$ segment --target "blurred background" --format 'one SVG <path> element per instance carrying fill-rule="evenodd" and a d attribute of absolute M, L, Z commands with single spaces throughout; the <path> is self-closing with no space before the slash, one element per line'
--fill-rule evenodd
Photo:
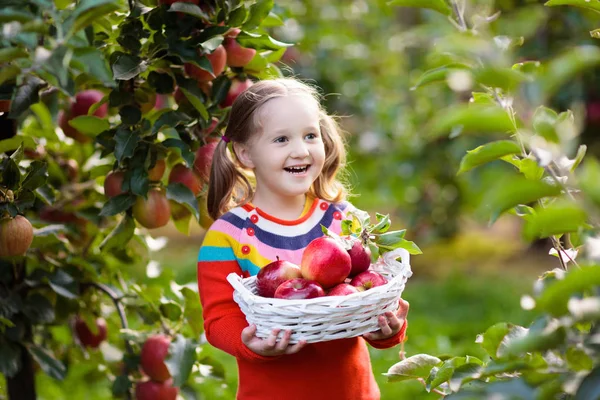
<path fill-rule="evenodd" d="M 421 87 L 417 78 L 443 60 L 443 51 L 435 51 L 436 40 L 456 29 L 442 15 L 431 11 L 390 6 L 383 0 L 358 0 L 302 1 L 282 0 L 276 2 L 275 11 L 286 23 L 273 29 L 272 35 L 279 40 L 298 44 L 286 51 L 280 66 L 284 73 L 312 82 L 321 88 L 327 110 L 338 116 L 348 135 L 349 164 L 346 174 L 354 195 L 351 201 L 374 216 L 375 212 L 390 214 L 395 229 L 407 228 L 407 238 L 416 242 L 425 254 L 412 257 L 413 277 L 409 280 L 403 297 L 410 302 L 408 338 L 403 349 L 408 357 L 417 353 L 484 356 L 475 340 L 477 334 L 500 320 L 524 325 L 529 318 L 519 305 L 520 296 L 532 291 L 532 283 L 541 272 L 559 266 L 558 259 L 548 255 L 550 244 L 544 241 L 529 243 L 520 238 L 519 219 L 508 214 L 491 226 L 475 212 L 483 196 L 505 164 L 493 163 L 466 174 L 457 175 L 460 160 L 467 150 L 478 146 L 476 137 L 443 138 L 433 142 L 424 140 L 424 130 L 435 111 L 450 104 L 468 101 L 456 82 L 442 82 Z M 577 8 L 545 7 L 538 1 L 503 0 L 475 2 L 482 9 L 489 8 L 491 17 L 498 10 L 503 17 L 489 26 L 499 39 L 506 34 L 523 37 L 523 45 L 514 50 L 520 60 L 545 60 L 575 45 L 596 43 L 589 33 L 599 25 L 596 15 Z M 195 284 L 197 254 L 205 231 L 195 226 L 187 238 L 170 226 L 151 232 L 158 240 L 151 264 L 142 263 L 137 267 L 140 280 L 173 280 L 180 284 Z M 572 109 L 581 127 L 581 141 L 588 145 L 588 152 L 599 155 L 600 147 L 596 133 L 600 123 L 599 72 L 595 70 L 584 74 L 558 90 L 549 105 L 557 110 Z M 380 385 L 383 399 L 427 399 L 440 397 L 426 392 L 420 383 L 387 383 L 383 373 L 398 360 L 401 347 L 384 351 L 372 351 L 373 368 Z M 224 371 L 214 371 L 199 397 L 209 399 L 234 399 L 236 385 L 235 360 L 217 349 L 208 349 L 207 357 L 216 358 L 224 364 Z"/>

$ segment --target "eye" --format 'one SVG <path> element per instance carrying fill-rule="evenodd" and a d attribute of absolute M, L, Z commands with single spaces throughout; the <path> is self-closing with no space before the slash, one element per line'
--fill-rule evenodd
<path fill-rule="evenodd" d="M 306 135 L 306 138 L 309 139 L 317 139 L 318 137 L 319 136 L 315 133 L 310 133 Z"/>
<path fill-rule="evenodd" d="M 279 137 L 278 137 L 272 142 L 277 143 L 283 143 L 287 141 L 287 137 L 283 136 Z"/>

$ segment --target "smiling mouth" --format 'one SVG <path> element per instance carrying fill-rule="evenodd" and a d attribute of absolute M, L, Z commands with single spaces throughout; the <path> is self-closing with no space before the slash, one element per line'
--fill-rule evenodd
<path fill-rule="evenodd" d="M 307 165 L 305 166 L 300 166 L 290 167 L 284 168 L 284 170 L 290 173 L 295 174 L 301 174 L 306 172 L 310 166 L 311 165 Z"/>

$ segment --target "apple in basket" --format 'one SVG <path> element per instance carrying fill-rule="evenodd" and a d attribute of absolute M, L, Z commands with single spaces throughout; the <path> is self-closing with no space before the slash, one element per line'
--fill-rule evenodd
<path fill-rule="evenodd" d="M 301 278 L 294 278 L 284 282 L 276 289 L 274 298 L 295 300 L 300 299 L 307 299 L 324 296 L 325 294 L 323 289 L 317 282 Z"/>
<path fill-rule="evenodd" d="M 352 238 L 352 247 L 348 250 L 351 260 L 351 271 L 349 275 L 351 277 L 355 276 L 367 270 L 371 263 L 371 252 L 369 248 L 363 245 L 362 241 L 356 238 Z"/>
<path fill-rule="evenodd" d="M 356 276 L 351 280 L 350 285 L 355 286 L 359 291 L 363 291 L 368 290 L 374 287 L 383 285 L 387 283 L 387 279 L 383 276 L 375 271 L 368 270 L 361 273 Z"/>
<path fill-rule="evenodd" d="M 312 240 L 305 249 L 302 256 L 301 265 L 302 276 L 307 279 L 316 281 L 324 288 L 330 288 L 344 281 L 350 273 L 352 267 L 351 258 L 348 252 L 340 241 L 328 236 L 324 236 Z"/>
<path fill-rule="evenodd" d="M 328 291 L 327 296 L 345 296 L 353 293 L 357 293 L 359 292 L 358 288 L 347 283 L 340 283 Z"/>
<path fill-rule="evenodd" d="M 288 280 L 296 278 L 301 278 L 302 276 L 300 267 L 288 261 L 281 260 L 277 256 L 277 260 L 272 262 L 261 268 L 257 275 L 256 282 L 257 291 L 260 296 L 267 297 L 273 297 L 278 286 Z"/>

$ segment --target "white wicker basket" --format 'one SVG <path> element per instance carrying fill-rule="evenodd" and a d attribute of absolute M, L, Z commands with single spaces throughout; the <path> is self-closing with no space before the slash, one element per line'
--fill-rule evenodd
<path fill-rule="evenodd" d="M 397 249 L 383 255 L 371 268 L 385 276 L 389 282 L 366 291 L 343 296 L 329 296 L 300 300 L 288 300 L 262 297 L 257 295 L 255 276 L 244 278 L 234 273 L 228 274 L 227 279 L 234 288 L 234 299 L 245 315 L 248 323 L 257 325 L 256 337 L 267 338 L 273 329 L 292 330 L 291 343 L 296 343 L 302 340 L 312 343 L 359 336 L 378 329 L 377 317 L 387 311 L 396 311 L 407 280 L 412 274 L 409 261 L 411 256 L 405 249 Z"/>

